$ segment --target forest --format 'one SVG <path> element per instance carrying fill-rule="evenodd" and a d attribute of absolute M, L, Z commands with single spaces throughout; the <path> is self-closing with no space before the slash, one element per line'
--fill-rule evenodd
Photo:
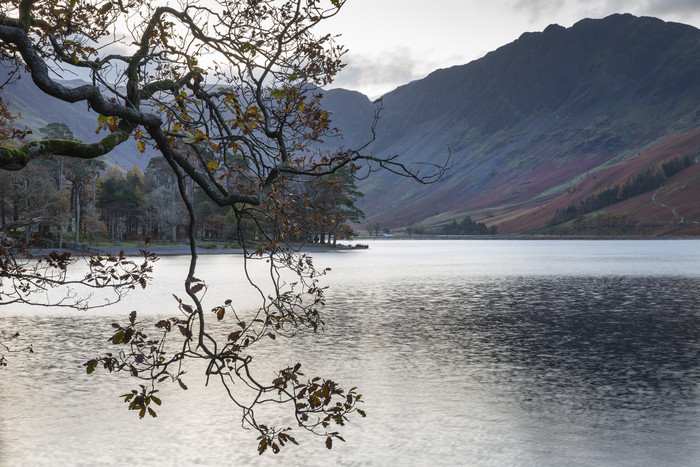
<path fill-rule="evenodd" d="M 187 213 L 178 191 L 175 177 L 163 157 L 152 158 L 144 172 L 135 166 L 125 173 L 117 167 L 108 168 L 100 159 L 81 159 L 58 156 L 49 156 L 30 162 L 25 170 L 14 172 L 0 171 L 0 218 L 2 226 L 9 230 L 26 245 L 56 247 L 104 244 L 118 244 L 125 241 L 174 242 L 181 241 L 188 223 Z M 302 205 L 296 215 L 286 221 L 295 225 L 293 242 L 317 241 L 330 243 L 351 237 L 353 233 L 350 223 L 359 221 L 365 214 L 354 204 L 363 194 L 357 190 L 350 168 L 343 168 L 334 174 L 297 183 L 294 188 Z M 229 242 L 234 245 L 243 243 L 243 237 L 253 241 L 264 233 L 277 239 L 284 233 L 275 230 L 276 226 L 254 207 L 241 205 L 241 212 L 237 214 L 229 207 L 216 206 L 192 180 L 186 185 L 197 215 L 196 235 L 200 240 Z M 66 124 L 52 123 L 39 130 L 43 137 L 72 140 L 74 135 Z"/>

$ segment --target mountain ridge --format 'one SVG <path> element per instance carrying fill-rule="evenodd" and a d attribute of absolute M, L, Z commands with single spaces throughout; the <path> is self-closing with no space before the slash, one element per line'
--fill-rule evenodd
<path fill-rule="evenodd" d="M 584 19 L 569 28 L 553 25 L 538 33 L 524 33 L 520 38 L 468 64 L 435 71 L 423 79 L 401 86 L 382 98 L 385 111 L 377 129 L 378 139 L 371 147 L 374 152 L 400 154 L 403 162 L 441 162 L 450 148 L 453 168 L 438 184 L 419 188 L 404 180 L 377 174 L 359 186 L 366 194 L 363 207 L 371 219 L 394 229 L 416 223 L 426 226 L 443 224 L 467 215 L 498 227 L 496 213 L 539 200 L 539 206 L 570 188 L 587 173 L 637 156 L 642 150 L 673 136 L 681 135 L 700 126 L 700 81 L 692 78 L 700 74 L 700 31 L 690 26 L 619 13 L 600 20 Z M 511 223 L 500 227 L 503 232 L 521 231 L 522 227 Z"/>
<path fill-rule="evenodd" d="M 438 70 L 386 93 L 377 105 L 357 91 L 339 89 L 323 90 L 323 103 L 345 136 L 327 142 L 327 146 L 360 147 L 372 138 L 371 127 L 377 109 L 382 108 L 375 139 L 367 150 L 378 155 L 399 155 L 399 162 L 427 171 L 420 163 L 441 164 L 449 160 L 452 169 L 436 184 L 423 185 L 381 171 L 358 183 L 365 196 L 360 205 L 370 220 L 396 230 L 415 225 L 429 229 L 469 216 L 505 232 L 586 233 L 581 224 L 599 225 L 596 216 L 608 216 L 626 206 L 631 210 L 624 215 L 638 226 L 630 231 L 644 235 L 675 234 L 700 234 L 698 204 L 700 185 L 694 175 L 697 164 L 667 178 L 665 187 L 641 194 L 641 200 L 624 199 L 599 211 L 579 213 L 575 230 L 570 219 L 559 226 L 551 224 L 558 211 L 580 204 L 600 191 L 620 184 L 679 155 L 680 148 L 696 160 L 700 150 L 700 141 L 695 132 L 700 126 L 700 52 L 700 30 L 687 25 L 627 14 L 615 14 L 602 19 L 584 19 L 567 28 L 553 24 L 539 32 L 525 32 L 516 40 L 466 64 Z M 80 104 L 66 104 L 33 91 L 33 83 L 26 77 L 2 92 L 13 112 L 22 111 L 25 124 L 35 131 L 51 121 L 67 123 L 78 138 L 95 142 L 96 115 Z M 126 142 L 110 154 L 108 163 L 129 170 L 134 164 L 144 169 L 153 154 L 139 154 L 135 144 Z"/>

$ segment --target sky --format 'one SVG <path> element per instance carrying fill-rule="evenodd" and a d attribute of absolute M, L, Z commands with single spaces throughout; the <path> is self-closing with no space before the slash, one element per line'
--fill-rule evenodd
<path fill-rule="evenodd" d="M 681 22 L 700 28 L 700 0 L 421 0 L 348 0 L 339 15 L 328 21 L 322 31 L 341 35 L 338 41 L 350 50 L 344 57 L 347 66 L 337 77 L 333 86 L 359 91 L 374 99 L 408 82 L 424 77 L 436 69 L 465 64 L 482 57 L 487 53 L 515 40 L 523 33 L 541 31 L 554 22 L 567 28 L 583 18 L 602 18 L 614 13 L 630 13 L 636 16 L 652 16 L 667 21 Z"/>

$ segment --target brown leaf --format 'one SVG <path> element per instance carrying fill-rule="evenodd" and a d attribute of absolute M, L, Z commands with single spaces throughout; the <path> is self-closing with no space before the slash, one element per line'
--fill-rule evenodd
<path fill-rule="evenodd" d="M 182 334 L 189 339 L 190 338 L 192 337 L 192 332 L 186 326 L 180 325 L 178 326 Z"/>

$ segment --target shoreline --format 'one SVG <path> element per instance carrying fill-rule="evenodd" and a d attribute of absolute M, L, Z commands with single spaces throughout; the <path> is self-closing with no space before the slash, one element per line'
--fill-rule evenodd
<path fill-rule="evenodd" d="M 156 256 L 190 256 L 190 246 L 184 245 L 156 245 L 134 246 L 87 246 L 83 249 L 69 248 L 44 248 L 30 249 L 31 253 L 38 256 L 47 254 L 53 251 L 62 252 L 68 252 L 75 256 L 87 256 L 92 255 L 96 256 L 115 255 L 119 255 L 123 250 L 124 256 L 141 256 L 141 250 L 156 254 Z M 308 245 L 298 245 L 295 251 L 308 252 L 339 252 L 359 250 L 363 250 L 367 247 L 357 247 L 345 244 L 339 244 L 336 246 L 306 244 Z M 198 256 L 215 255 L 243 255 L 245 251 L 241 248 L 219 248 L 218 246 L 213 248 L 197 247 L 196 252 Z M 248 249 L 249 253 L 254 252 L 254 249 Z"/>
<path fill-rule="evenodd" d="M 415 240 L 531 240 L 535 241 L 542 240 L 625 240 L 695 240 L 700 239 L 700 236 L 615 236 L 584 236 L 586 235 L 556 236 L 515 234 L 513 235 L 415 235 L 411 236 L 405 235 L 397 235 L 393 237 L 370 237 L 366 236 L 354 237 L 358 241 L 370 241 Z"/>
<path fill-rule="evenodd" d="M 622 236 L 611 237 L 601 236 L 566 236 L 494 235 L 476 236 L 462 235 L 438 236 L 422 235 L 413 236 L 379 237 L 356 237 L 353 244 L 338 244 L 334 246 L 323 244 L 307 244 L 295 246 L 295 251 L 308 253 L 321 252 L 343 252 L 369 249 L 368 245 L 360 243 L 366 241 L 379 241 L 383 242 L 398 241 L 449 241 L 464 240 L 497 241 L 521 240 L 534 241 L 552 240 L 557 241 L 572 241 L 633 240 L 648 241 L 671 240 L 698 240 L 700 237 L 694 236 L 677 237 L 673 236 L 656 237 Z M 43 248 L 29 249 L 35 255 L 44 255 L 53 251 L 68 252 L 75 256 L 102 255 L 119 255 L 122 250 L 125 256 L 141 256 L 140 250 L 144 250 L 160 256 L 190 256 L 190 245 L 175 245 L 121 246 L 85 246 L 79 249 L 68 247 L 60 249 Z M 245 251 L 241 248 L 225 248 L 217 246 L 213 247 L 197 247 L 197 256 L 218 255 L 242 255 Z M 253 252 L 254 248 L 248 251 Z"/>

